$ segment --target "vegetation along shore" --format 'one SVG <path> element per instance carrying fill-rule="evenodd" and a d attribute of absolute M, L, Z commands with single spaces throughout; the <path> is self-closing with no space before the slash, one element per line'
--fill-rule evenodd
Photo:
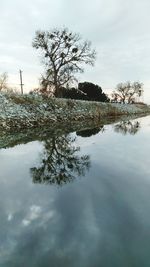
<path fill-rule="evenodd" d="M 21 95 L 13 93 L 9 94 L 0 92 L 0 130 L 6 132 L 19 130 L 26 129 L 31 129 L 46 126 L 50 126 L 57 123 L 67 123 L 68 125 L 74 122 L 89 121 L 100 121 L 105 118 L 118 116 L 123 115 L 131 115 L 138 114 L 136 115 L 149 114 L 150 112 L 150 106 L 143 104 L 128 104 L 96 102 L 97 101 L 88 101 L 68 99 L 43 97 L 42 95 L 35 94 Z"/>

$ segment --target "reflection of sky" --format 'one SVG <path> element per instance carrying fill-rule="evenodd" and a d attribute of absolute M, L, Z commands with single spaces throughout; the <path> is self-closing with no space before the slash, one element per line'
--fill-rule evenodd
<path fill-rule="evenodd" d="M 124 135 L 114 132 L 112 126 L 106 126 L 106 131 L 87 138 L 77 137 L 77 142 L 81 147 L 81 154 L 90 154 L 91 158 L 91 168 L 89 172 L 86 176 L 62 187 L 33 184 L 30 175 L 29 169 L 37 164 L 42 154 L 43 145 L 38 142 L 34 142 L 4 150 L 0 150 L 0 162 L 1 167 L 0 182 L 0 265 L 5 267 L 36 266 L 40 267 L 50 266 L 54 267 L 63 266 L 68 267 L 72 266 L 87 267 L 96 266 L 94 267 L 104 266 L 113 267 L 140 266 L 149 267 L 149 261 L 150 233 L 149 229 L 150 221 L 150 198 L 149 137 L 150 132 L 149 117 L 140 119 L 142 127 L 136 135 Z"/>

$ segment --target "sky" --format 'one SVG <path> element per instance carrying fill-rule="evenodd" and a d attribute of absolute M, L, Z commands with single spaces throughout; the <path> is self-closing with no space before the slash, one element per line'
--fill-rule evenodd
<path fill-rule="evenodd" d="M 80 82 L 86 81 L 95 83 L 101 86 L 104 92 L 108 93 L 115 89 L 116 85 L 121 82 L 132 81 L 139 81 L 144 83 L 144 95 L 143 100 L 150 104 L 150 64 L 149 60 L 150 44 L 150 36 L 149 32 L 150 18 L 149 14 L 150 4 L 149 0 L 79 0 L 74 1 L 68 0 L 28 0 L 24 1 L 16 0 L 0 0 L 0 73 L 7 72 L 9 76 L 9 85 L 17 87 L 19 83 L 19 70 L 23 70 L 23 77 L 24 89 L 26 92 L 38 86 L 38 82 L 41 74 L 44 70 L 38 53 L 32 46 L 32 42 L 35 35 L 35 30 L 50 30 L 56 27 L 66 27 L 70 30 L 81 34 L 83 40 L 88 40 L 92 42 L 92 47 L 96 49 L 97 53 L 96 63 L 94 67 L 85 67 L 85 72 L 78 76 Z"/>

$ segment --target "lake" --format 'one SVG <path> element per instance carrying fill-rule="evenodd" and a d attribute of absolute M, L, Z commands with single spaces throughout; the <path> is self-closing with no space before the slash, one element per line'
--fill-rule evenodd
<path fill-rule="evenodd" d="M 0 267 L 7 267 L 94 267 L 150 267 L 150 153 L 150 116 L 130 120 L 126 120 L 110 124 L 96 126 L 70 133 L 60 133 L 56 131 L 54 134 L 45 135 L 42 140 L 36 139 L 32 141 L 21 141 L 14 145 L 8 146 L 0 150 Z"/>

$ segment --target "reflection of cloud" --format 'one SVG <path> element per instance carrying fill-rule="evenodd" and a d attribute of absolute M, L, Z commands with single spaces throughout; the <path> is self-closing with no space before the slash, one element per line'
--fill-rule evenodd
<path fill-rule="evenodd" d="M 23 226 L 29 226 L 31 223 L 39 218 L 43 218 L 38 223 L 39 226 L 43 226 L 44 225 L 50 220 L 53 218 L 54 218 L 55 212 L 53 210 L 47 211 L 45 213 L 44 209 L 42 213 L 42 209 L 41 207 L 36 205 L 32 205 L 29 210 L 29 213 L 23 218 L 22 223 Z"/>
<path fill-rule="evenodd" d="M 13 219 L 13 215 L 12 214 L 8 214 L 7 220 L 10 221 Z"/>
<path fill-rule="evenodd" d="M 31 222 L 28 220 L 23 220 L 22 222 L 23 226 L 28 226 Z"/>
<path fill-rule="evenodd" d="M 38 227 L 43 226 L 41 227 L 46 227 L 47 224 L 54 219 L 55 214 L 56 216 L 56 211 L 52 210 L 50 211 L 46 211 L 45 214 L 42 214 L 42 219 L 39 223 L 38 225 L 40 226 Z"/>
<path fill-rule="evenodd" d="M 29 213 L 26 218 L 22 220 L 22 224 L 25 226 L 27 226 L 33 221 L 39 218 L 41 214 L 42 210 L 40 206 L 38 206 L 34 205 L 30 207 L 30 209 Z"/>
<path fill-rule="evenodd" d="M 30 218 L 29 216 L 30 220 L 32 220 L 37 219 L 39 216 L 41 212 L 41 207 L 39 206 L 34 205 L 30 207 Z"/>

